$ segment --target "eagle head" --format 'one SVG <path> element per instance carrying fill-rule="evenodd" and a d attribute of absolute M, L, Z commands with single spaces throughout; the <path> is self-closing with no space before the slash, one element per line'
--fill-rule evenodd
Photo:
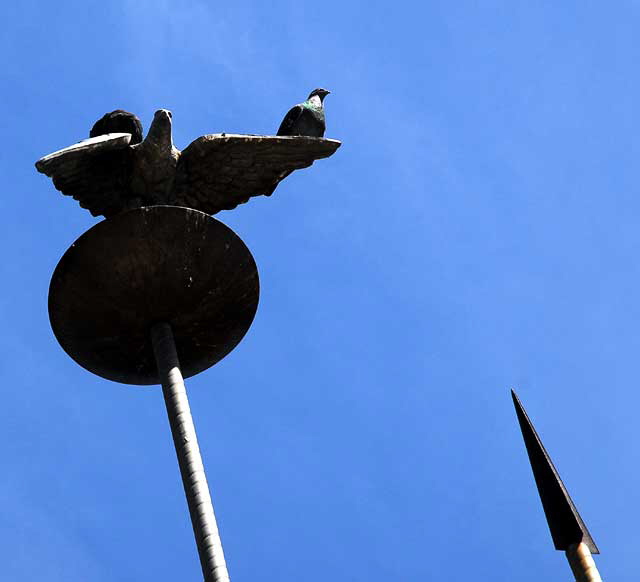
<path fill-rule="evenodd" d="M 155 112 L 154 117 L 145 141 L 149 140 L 157 145 L 172 147 L 172 113 L 165 109 L 160 109 Z"/>

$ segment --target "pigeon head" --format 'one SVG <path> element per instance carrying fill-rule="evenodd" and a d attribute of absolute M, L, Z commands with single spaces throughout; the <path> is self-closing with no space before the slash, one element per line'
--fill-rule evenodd
<path fill-rule="evenodd" d="M 322 88 L 315 88 L 309 95 L 308 99 L 310 99 L 315 96 L 319 97 L 321 101 L 330 93 L 330 91 Z"/>

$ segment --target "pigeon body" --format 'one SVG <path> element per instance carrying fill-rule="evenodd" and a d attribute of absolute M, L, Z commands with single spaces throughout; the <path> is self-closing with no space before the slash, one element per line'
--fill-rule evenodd
<path fill-rule="evenodd" d="M 143 128 L 140 119 L 135 115 L 129 112 L 118 109 L 106 114 L 94 124 L 89 134 L 91 138 L 111 133 L 128 133 L 132 135 L 130 143 L 132 145 L 142 142 L 143 138 Z"/>
<path fill-rule="evenodd" d="M 296 105 L 290 109 L 284 118 L 277 132 L 277 136 L 298 136 L 323 137 L 325 132 L 325 116 L 323 104 L 324 97 L 331 92 L 321 88 L 312 91 L 306 101 Z"/>

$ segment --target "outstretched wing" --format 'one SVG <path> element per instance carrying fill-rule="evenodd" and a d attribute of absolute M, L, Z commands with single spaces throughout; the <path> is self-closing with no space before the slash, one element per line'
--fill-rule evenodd
<path fill-rule="evenodd" d="M 292 131 L 296 123 L 299 119 L 304 109 L 302 105 L 298 104 L 291 108 L 282 121 L 277 133 L 278 136 L 287 136 L 292 135 Z"/>
<path fill-rule="evenodd" d="M 79 202 L 81 207 L 88 209 L 93 216 L 102 215 L 109 217 L 125 209 L 129 198 L 132 157 L 130 148 L 131 134 L 125 133 L 112 133 L 85 140 L 41 158 L 35 164 L 38 171 L 52 178 L 55 187 L 65 195 L 71 196 Z"/>
<path fill-rule="evenodd" d="M 221 134 L 201 136 L 183 150 L 177 166 L 173 202 L 211 214 L 227 209 L 231 209 L 255 196 L 271 194 L 279 182 L 294 170 L 310 166 L 315 160 L 331 156 L 342 143 L 336 140 L 298 136 L 285 137 Z"/>

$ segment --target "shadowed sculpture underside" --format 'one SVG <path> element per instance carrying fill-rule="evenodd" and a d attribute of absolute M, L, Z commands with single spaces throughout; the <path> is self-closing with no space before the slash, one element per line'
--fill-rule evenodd
<path fill-rule="evenodd" d="M 215 219 L 198 211 L 179 207 L 156 206 L 132 210 L 97 224 L 79 238 L 62 257 L 52 277 L 49 293 L 49 315 L 53 331 L 64 350 L 79 364 L 90 371 L 107 379 L 130 384 L 158 384 L 159 379 L 149 333 L 155 323 L 164 321 L 172 325 L 184 377 L 193 376 L 218 362 L 237 345 L 251 325 L 257 308 L 259 291 L 257 268 L 249 250 L 233 231 Z"/>

